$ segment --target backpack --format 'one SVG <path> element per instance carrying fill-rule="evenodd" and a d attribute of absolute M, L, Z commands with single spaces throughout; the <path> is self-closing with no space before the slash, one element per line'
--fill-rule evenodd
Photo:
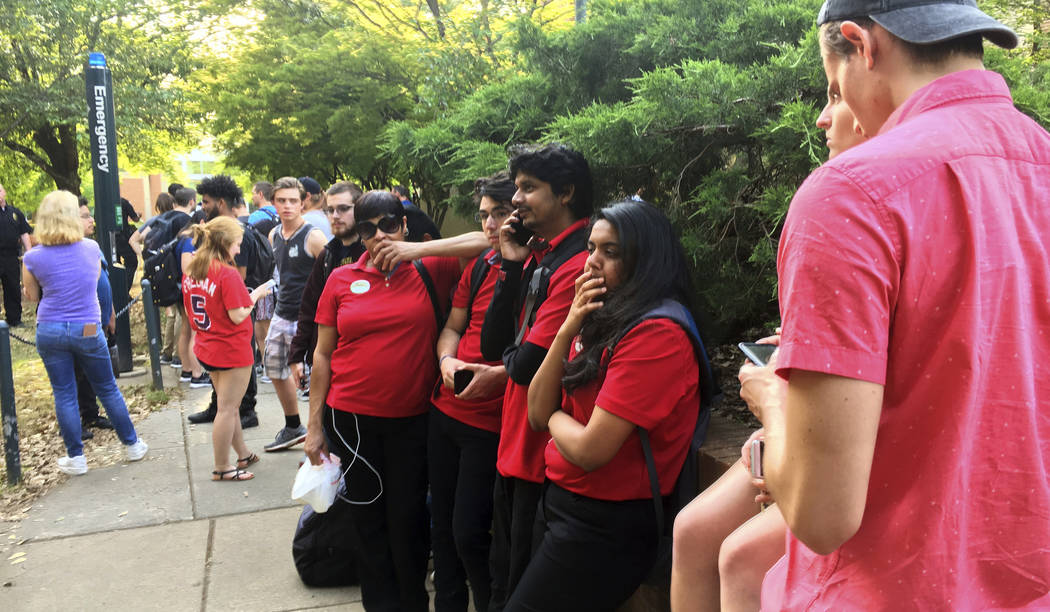
<path fill-rule="evenodd" d="M 176 237 L 189 222 L 190 217 L 181 211 L 172 210 L 164 213 L 152 220 L 149 226 L 150 230 L 143 239 L 144 245 L 144 255 L 148 256 L 158 251 Z"/>
<path fill-rule="evenodd" d="M 536 313 L 547 297 L 547 292 L 552 275 L 560 266 L 579 253 L 585 250 L 589 232 L 585 229 L 580 229 L 571 234 L 555 248 L 545 255 L 533 273 L 526 290 L 524 316 L 513 345 L 515 347 L 520 346 L 527 331 L 535 321 Z"/>
<path fill-rule="evenodd" d="M 466 306 L 466 320 L 464 328 L 464 333 L 469 328 L 474 300 L 488 274 L 491 264 L 488 262 L 494 250 L 490 247 L 478 256 L 471 271 L 468 300 Z"/>
<path fill-rule="evenodd" d="M 256 288 L 273 278 L 276 261 L 272 246 L 267 237 L 261 234 L 255 226 L 242 222 L 245 238 L 251 242 L 254 255 L 253 259 L 246 268 L 245 285 L 251 288 Z"/>
<path fill-rule="evenodd" d="M 144 251 L 143 272 L 144 277 L 150 282 L 154 302 L 159 308 L 173 305 L 181 300 L 181 261 L 175 250 L 180 238 L 176 237 L 167 243 L 148 253 Z M 153 234 L 152 230 L 148 236 Z"/>
<path fill-rule="evenodd" d="M 353 552 L 354 537 L 349 503 L 345 499 L 345 484 L 341 482 L 339 492 L 332 506 L 324 513 L 316 513 L 309 505 L 305 506 L 298 522 L 293 538 L 292 551 L 295 567 L 303 583 L 315 587 L 344 586 L 359 584 Z"/>
<path fill-rule="evenodd" d="M 261 233 L 264 237 L 268 237 L 273 228 L 279 224 L 279 216 L 273 211 L 262 208 L 257 210 L 267 215 L 268 219 L 263 219 L 252 224 L 255 229 Z"/>
<path fill-rule="evenodd" d="M 691 343 L 698 362 L 700 406 L 684 462 L 671 493 L 665 499 L 660 493 L 660 487 L 647 429 L 637 427 L 646 463 L 654 505 L 659 545 L 656 561 L 646 580 L 647 584 L 670 585 L 672 526 L 677 513 L 700 493 L 699 484 L 700 473 L 697 454 L 705 439 L 711 407 L 721 399 L 721 393 L 717 386 L 712 368 L 694 320 L 686 307 L 678 301 L 667 299 L 625 327 L 612 344 L 613 348 L 633 328 L 644 321 L 657 318 L 670 319 L 682 327 Z"/>
<path fill-rule="evenodd" d="M 420 260 L 413 260 L 412 263 L 419 275 L 424 285 L 431 303 L 436 321 L 438 334 L 440 334 L 445 322 L 447 315 L 447 308 L 443 308 L 438 298 L 435 286 L 429 273 Z"/>

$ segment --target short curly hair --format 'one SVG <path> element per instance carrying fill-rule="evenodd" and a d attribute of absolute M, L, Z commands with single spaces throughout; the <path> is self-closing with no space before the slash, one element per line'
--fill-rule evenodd
<path fill-rule="evenodd" d="M 196 189 L 197 193 L 203 196 L 205 195 L 214 198 L 224 200 L 229 208 L 233 208 L 237 201 L 243 197 L 242 191 L 229 175 L 214 175 L 203 180 L 198 184 Z"/>

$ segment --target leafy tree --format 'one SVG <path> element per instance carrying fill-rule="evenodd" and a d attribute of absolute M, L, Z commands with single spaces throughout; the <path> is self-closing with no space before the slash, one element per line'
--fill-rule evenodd
<path fill-rule="evenodd" d="M 159 131 L 178 137 L 190 115 L 180 85 L 195 67 L 187 25 L 198 12 L 194 0 L 185 0 L 176 6 L 161 0 L 58 0 L 40 1 L 0 0 L 0 127 L 0 141 L 5 155 L 18 155 L 48 176 L 58 188 L 81 193 L 81 155 L 77 152 L 83 136 L 80 128 L 86 124 L 84 69 L 88 52 L 104 52 L 113 73 L 118 133 L 121 150 L 136 159 L 138 151 L 156 154 L 152 136 Z"/>

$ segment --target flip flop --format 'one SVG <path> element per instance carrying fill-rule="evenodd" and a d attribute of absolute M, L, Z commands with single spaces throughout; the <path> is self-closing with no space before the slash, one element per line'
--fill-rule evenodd
<path fill-rule="evenodd" d="M 234 469 L 222 471 L 212 471 L 212 481 L 246 481 L 254 478 L 254 474 L 245 470 L 238 468 L 234 468 Z"/>
<path fill-rule="evenodd" d="M 247 457 L 237 459 L 237 468 L 243 469 L 248 467 L 261 460 L 258 455 L 254 453 L 250 453 Z"/>

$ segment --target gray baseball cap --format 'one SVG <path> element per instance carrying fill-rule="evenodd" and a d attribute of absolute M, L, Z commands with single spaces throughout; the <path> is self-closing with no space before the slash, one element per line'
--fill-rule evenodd
<path fill-rule="evenodd" d="M 974 33 L 979 33 L 998 46 L 1011 50 L 1018 45 L 1017 35 L 1009 28 L 978 9 L 975 0 L 825 0 L 817 19 L 817 25 L 860 17 L 869 17 L 892 34 L 905 41 L 917 44 L 931 44 Z"/>

